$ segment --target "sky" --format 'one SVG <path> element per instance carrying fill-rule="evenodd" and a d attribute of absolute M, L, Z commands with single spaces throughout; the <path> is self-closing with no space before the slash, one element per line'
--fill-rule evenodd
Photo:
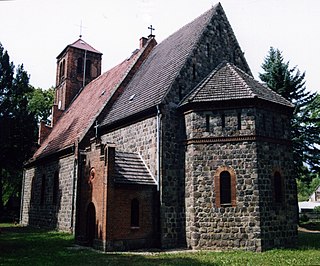
<path fill-rule="evenodd" d="M 139 46 L 139 39 L 143 36 L 147 37 L 150 33 L 148 26 L 153 25 L 158 43 L 215 5 L 218 1 L 208 0 L 82 0 L 0 0 L 0 41 L 9 54 L 15 66 L 22 64 L 30 76 L 30 85 L 45 89 L 55 86 L 56 57 L 65 47 L 78 39 L 81 31 L 83 40 L 102 53 L 102 72 L 106 71 L 130 56 L 132 52 Z M 308 91 L 320 91 L 320 29 L 320 0 L 220 0 L 226 14 L 248 63 L 255 78 L 259 80 L 258 75 L 262 71 L 261 66 L 271 46 L 277 48 L 281 51 L 286 61 L 290 61 L 290 67 L 297 66 L 301 72 L 306 71 L 306 86 Z"/>

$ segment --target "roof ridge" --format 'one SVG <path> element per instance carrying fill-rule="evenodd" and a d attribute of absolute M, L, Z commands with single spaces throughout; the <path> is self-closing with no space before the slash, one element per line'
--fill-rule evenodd
<path fill-rule="evenodd" d="M 254 96 L 252 97 L 257 97 L 257 94 L 253 92 L 253 91 L 247 83 L 236 70 L 237 69 L 239 69 L 238 67 L 233 64 L 229 62 L 227 62 L 226 66 L 237 76 L 239 80 L 242 84 L 249 94 L 250 95 Z M 241 70 L 242 74 L 243 73 L 252 79 L 253 79 L 252 77 L 240 69 Z"/>
<path fill-rule="evenodd" d="M 101 108 L 97 111 L 96 115 L 93 116 L 91 120 L 88 121 L 88 125 L 87 130 L 81 132 L 83 133 L 79 135 L 79 140 L 81 141 L 91 127 L 99 116 L 107 104 L 115 94 L 117 91 L 117 90 L 127 77 L 130 72 L 138 61 L 142 55 L 146 50 L 152 41 L 153 39 L 155 42 L 154 38 L 150 38 L 145 46 L 143 46 L 136 55 L 136 57 L 131 64 L 127 69 L 128 70 L 124 72 L 122 77 L 117 84 L 115 84 L 111 91 L 109 98 Z M 118 66 L 120 65 L 128 59 L 123 60 Z"/>
<path fill-rule="evenodd" d="M 222 4 L 218 3 L 208 10 L 193 20 L 176 31 L 167 38 L 163 41 L 165 41 L 175 34 L 176 34 L 184 29 L 194 23 L 201 18 L 207 15 L 211 14 L 212 15 L 208 16 L 206 23 L 205 22 L 201 30 L 198 34 L 196 41 L 193 44 L 193 46 L 187 54 L 185 58 L 183 65 L 182 63 L 180 68 L 176 73 L 175 78 L 172 80 L 176 80 L 184 66 L 191 54 L 195 51 L 196 47 L 197 42 L 198 43 L 202 36 L 207 26 L 211 20 L 212 18 L 213 12 L 217 10 L 216 9 L 217 7 L 221 7 L 221 5 Z M 160 100 L 161 103 L 166 97 L 170 91 L 172 86 L 173 86 L 174 82 L 173 82 L 166 92 L 162 97 Z M 160 87 L 159 86 L 158 91 L 160 90 Z"/>
<path fill-rule="evenodd" d="M 267 86 L 265 85 L 267 84 L 262 83 L 255 79 L 251 76 L 246 73 L 236 66 L 235 65 L 236 71 L 242 72 L 240 73 L 246 76 L 246 77 L 255 82 L 259 84 L 269 91 L 271 93 L 276 96 L 281 98 L 290 105 L 292 106 L 292 103 L 281 95 L 273 90 Z M 254 94 L 254 95 L 258 96 L 255 94 Z"/>

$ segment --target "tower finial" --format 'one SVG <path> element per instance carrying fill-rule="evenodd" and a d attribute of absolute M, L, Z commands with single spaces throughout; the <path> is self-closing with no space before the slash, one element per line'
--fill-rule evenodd
<path fill-rule="evenodd" d="M 82 25 L 82 21 L 81 19 L 80 23 L 79 27 L 80 25 L 80 32 L 79 37 L 81 40 L 82 36 L 82 32 L 83 26 Z"/>
<path fill-rule="evenodd" d="M 149 36 L 147 37 L 151 38 L 156 36 L 154 35 L 153 34 L 154 29 L 155 30 L 152 25 L 151 25 L 147 28 L 150 29 L 150 33 L 151 32 Z"/>

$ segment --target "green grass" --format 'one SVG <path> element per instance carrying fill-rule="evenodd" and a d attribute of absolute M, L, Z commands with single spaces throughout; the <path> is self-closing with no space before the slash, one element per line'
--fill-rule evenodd
<path fill-rule="evenodd" d="M 96 265 L 115 265 L 119 266 L 124 265 L 256 265 L 320 265 L 320 234 L 299 232 L 299 245 L 296 249 L 286 250 L 273 250 L 261 253 L 239 251 L 225 252 L 211 252 L 207 251 L 174 253 L 155 253 L 151 255 L 122 253 L 103 253 L 84 248 L 77 248 L 74 244 L 72 235 L 53 231 L 37 230 L 24 227 L 14 226 L 10 224 L 0 224 L 0 265 Z"/>

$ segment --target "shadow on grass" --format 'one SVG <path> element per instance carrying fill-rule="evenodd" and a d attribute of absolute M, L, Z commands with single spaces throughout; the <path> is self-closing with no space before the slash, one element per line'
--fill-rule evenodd
<path fill-rule="evenodd" d="M 165 253 L 161 252 L 148 255 L 137 253 L 105 253 L 99 252 L 83 247 L 75 246 L 73 237 L 71 234 L 26 227 L 12 226 L 4 226 L 0 223 L 0 265 L 93 265 L 97 266 L 102 265 L 206 265 L 244 265 L 248 264 L 265 265 L 309 265 L 314 264 L 320 260 L 320 253 L 316 251 L 320 249 L 320 233 L 303 232 L 299 232 L 298 248 L 290 250 L 273 250 L 262 253 L 246 252 L 212 252 L 208 251 L 198 252 Z"/>
<path fill-rule="evenodd" d="M 160 252 L 153 256 L 146 256 L 142 254 L 120 253 L 106 253 L 98 252 L 88 248 L 75 246 L 73 238 L 70 234 L 26 227 L 18 227 L 1 227 L 0 242 L 0 265 L 87 265 L 140 265 L 204 265 L 190 255 L 164 256 L 159 257 Z"/>

